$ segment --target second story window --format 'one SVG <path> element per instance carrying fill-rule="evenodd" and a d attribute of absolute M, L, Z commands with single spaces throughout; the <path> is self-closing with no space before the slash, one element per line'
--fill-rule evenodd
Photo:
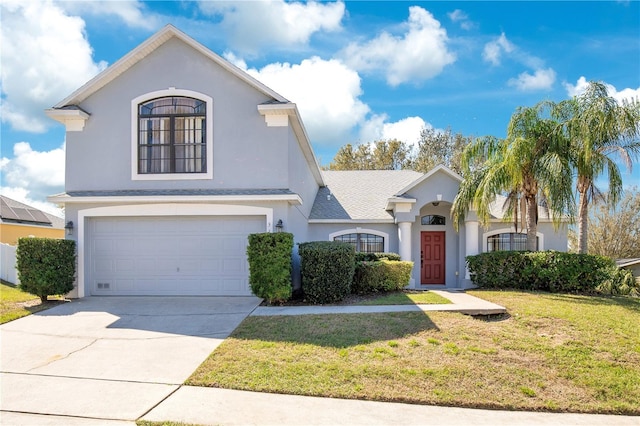
<path fill-rule="evenodd" d="M 139 174 L 194 173 L 207 173 L 206 102 L 198 99 L 187 97 L 173 96 L 154 99 L 138 105 L 138 150 L 137 166 Z"/>

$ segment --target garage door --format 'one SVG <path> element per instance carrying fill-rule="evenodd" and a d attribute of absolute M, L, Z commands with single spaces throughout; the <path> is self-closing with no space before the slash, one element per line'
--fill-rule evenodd
<path fill-rule="evenodd" d="M 265 218 L 261 216 L 222 216 L 198 217 L 138 217 L 90 218 L 88 225 L 87 246 L 89 271 L 86 292 L 93 295 L 250 295 L 246 251 L 248 234 L 265 231 Z"/>

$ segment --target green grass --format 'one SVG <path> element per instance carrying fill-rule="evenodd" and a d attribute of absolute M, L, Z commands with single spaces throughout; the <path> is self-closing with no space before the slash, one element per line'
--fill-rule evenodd
<path fill-rule="evenodd" d="M 387 293 L 368 300 L 363 301 L 358 304 L 365 305 L 399 305 L 422 304 L 450 304 L 451 301 L 432 292 L 428 291 L 399 291 L 397 292 Z"/>
<path fill-rule="evenodd" d="M 61 299 L 50 300 L 46 303 L 42 304 L 39 297 L 23 292 L 14 286 L 8 284 L 3 281 L 0 285 L 0 324 L 2 324 L 49 308 L 61 303 Z"/>
<path fill-rule="evenodd" d="M 592 297 L 511 292 L 476 291 L 472 294 L 507 307 L 511 315 L 481 320 L 455 313 L 439 312 L 415 312 L 337 315 L 314 315 L 295 317 L 248 317 L 187 380 L 187 384 L 279 393 L 500 409 L 629 414 L 640 415 L 640 300 L 620 297 Z"/>

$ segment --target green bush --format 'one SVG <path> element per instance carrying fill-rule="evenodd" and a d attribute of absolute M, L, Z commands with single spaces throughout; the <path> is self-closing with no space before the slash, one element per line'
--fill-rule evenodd
<path fill-rule="evenodd" d="M 341 301 L 349 294 L 354 273 L 355 265 L 355 251 L 353 246 L 347 243 L 334 241 L 303 242 L 299 246 L 299 253 L 301 260 L 301 273 L 302 289 L 306 299 L 312 303 L 323 304 Z"/>
<path fill-rule="evenodd" d="M 396 291 L 406 287 L 409 283 L 413 266 L 413 262 L 382 260 L 380 261 L 366 261 L 356 262 L 355 272 L 351 290 L 355 294 L 364 294 L 380 292 Z"/>
<path fill-rule="evenodd" d="M 385 276 L 384 272 L 385 268 L 381 261 L 356 261 L 355 270 L 353 281 L 351 287 L 351 292 L 354 294 L 365 294 L 374 293 L 382 291 Z"/>
<path fill-rule="evenodd" d="M 265 299 L 269 304 L 280 303 L 289 299 L 292 293 L 291 278 L 291 258 L 293 246 L 293 235 L 289 233 L 258 233 L 249 235 L 247 251 L 250 273 L 249 279 L 252 292 L 258 297 Z"/>
<path fill-rule="evenodd" d="M 400 261 L 382 260 L 382 262 L 385 267 L 384 291 L 394 291 L 401 290 L 409 284 L 413 267 L 413 262 L 407 261 Z"/>
<path fill-rule="evenodd" d="M 620 269 L 616 266 L 608 268 L 609 277 L 595 289 L 602 294 L 621 295 L 628 295 L 636 297 L 640 297 L 640 280 L 636 280 L 630 270 Z"/>
<path fill-rule="evenodd" d="M 48 295 L 63 295 L 73 290 L 76 268 L 75 241 L 43 238 L 29 238 L 19 238 L 16 254 L 18 277 L 20 281 L 19 288 L 23 291 L 40 297 L 41 301 L 46 302 Z"/>
<path fill-rule="evenodd" d="M 379 261 L 384 259 L 394 261 L 400 261 L 401 259 L 399 254 L 395 253 L 377 253 L 357 252 L 355 258 L 356 262 L 361 262 L 365 261 L 368 262 Z"/>
<path fill-rule="evenodd" d="M 477 286 L 487 288 L 513 288 L 525 290 L 535 290 L 553 292 L 621 294 L 632 294 L 637 287 L 627 276 L 616 268 L 613 260 L 607 257 L 584 254 L 567 253 L 554 251 L 528 252 L 501 251 L 485 253 L 467 257 L 467 264 L 473 281 Z"/>

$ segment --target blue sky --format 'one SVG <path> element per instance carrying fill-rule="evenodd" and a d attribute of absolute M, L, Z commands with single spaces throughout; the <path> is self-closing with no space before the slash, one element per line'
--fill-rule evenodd
<path fill-rule="evenodd" d="M 619 99 L 640 97 L 640 2 L 552 1 L 442 2 L 366 1 L 342 2 L 222 1 L 1 1 L 2 144 L 1 151 L 2 194 L 44 208 L 46 196 L 64 191 L 64 127 L 46 117 L 43 109 L 51 107 L 169 22 L 297 104 L 319 161 L 328 165 L 340 145 L 395 138 L 414 144 L 424 126 L 476 136 L 504 136 L 510 116 L 518 106 L 529 106 L 546 99 L 561 101 L 579 93 L 588 80 L 600 80 L 610 85 L 610 94 Z M 624 171 L 625 186 L 640 185 L 640 165 L 637 160 L 632 175 Z"/>

